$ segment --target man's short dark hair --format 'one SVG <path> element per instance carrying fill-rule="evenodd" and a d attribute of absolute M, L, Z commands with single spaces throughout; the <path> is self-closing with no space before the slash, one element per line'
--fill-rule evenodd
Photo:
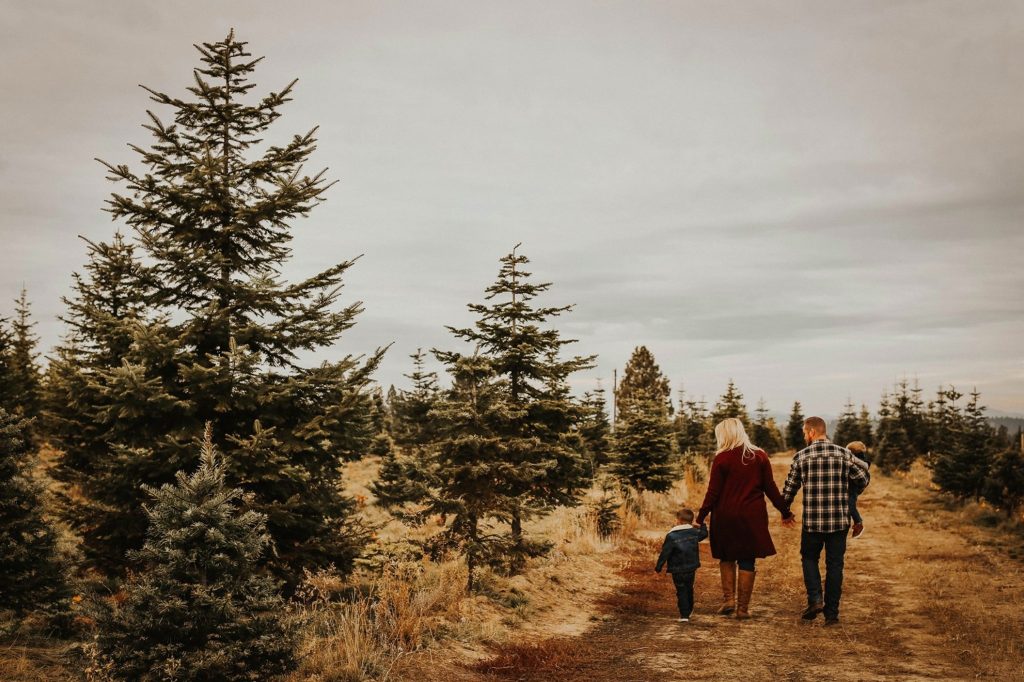
<path fill-rule="evenodd" d="M 684 508 L 677 511 L 677 520 L 681 521 L 685 523 L 692 523 L 695 517 L 694 512 L 690 509 Z"/>
<path fill-rule="evenodd" d="M 815 433 L 826 435 L 827 433 L 827 425 L 823 418 L 812 416 L 807 418 L 803 422 L 804 426 Z"/>

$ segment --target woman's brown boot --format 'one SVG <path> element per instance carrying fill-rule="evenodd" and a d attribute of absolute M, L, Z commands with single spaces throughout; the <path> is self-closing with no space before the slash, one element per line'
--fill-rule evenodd
<path fill-rule="evenodd" d="M 737 600 L 736 619 L 746 619 L 750 618 L 749 609 L 755 578 L 755 572 L 740 570 L 738 573 L 737 588 Z"/>
<path fill-rule="evenodd" d="M 735 611 L 736 603 L 736 591 L 737 567 L 735 561 L 720 561 L 720 567 L 723 595 L 723 603 L 717 614 L 728 615 Z"/>

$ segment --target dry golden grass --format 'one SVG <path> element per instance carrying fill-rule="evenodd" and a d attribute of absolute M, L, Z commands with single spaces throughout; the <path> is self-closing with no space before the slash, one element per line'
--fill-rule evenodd
<path fill-rule="evenodd" d="M 342 682 L 367 679 L 387 679 L 392 665 L 399 656 L 423 648 L 459 618 L 466 578 L 464 568 L 457 564 L 406 564 L 390 570 L 370 585 L 367 594 L 348 601 L 337 602 L 332 598 L 337 589 L 329 575 L 312 576 L 303 588 L 308 602 L 292 614 L 303 624 L 305 637 L 300 649 L 301 667 L 288 680 L 314 680 L 320 682 Z"/>
<path fill-rule="evenodd" d="M 44 680 L 48 682 L 69 682 L 78 678 L 68 667 L 64 655 L 67 643 L 42 641 L 37 643 L 8 643 L 0 644 L 0 679 L 4 682 L 40 682 Z"/>

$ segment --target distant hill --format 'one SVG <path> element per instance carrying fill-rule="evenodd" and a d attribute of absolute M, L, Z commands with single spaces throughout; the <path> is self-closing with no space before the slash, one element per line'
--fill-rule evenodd
<path fill-rule="evenodd" d="M 1011 435 L 1016 434 L 1017 430 L 1024 427 L 1024 417 L 1016 416 L 998 416 L 996 417 L 990 417 L 989 422 L 995 427 L 1005 426 Z"/>

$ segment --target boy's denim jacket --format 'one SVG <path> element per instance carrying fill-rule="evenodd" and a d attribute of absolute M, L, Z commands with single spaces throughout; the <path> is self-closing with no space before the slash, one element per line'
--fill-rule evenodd
<path fill-rule="evenodd" d="M 709 536 L 707 527 L 704 523 L 699 527 L 695 527 L 689 524 L 674 526 L 666 536 L 655 570 L 661 572 L 662 567 L 667 563 L 669 573 L 690 573 L 700 567 L 699 548 L 697 544 Z"/>

